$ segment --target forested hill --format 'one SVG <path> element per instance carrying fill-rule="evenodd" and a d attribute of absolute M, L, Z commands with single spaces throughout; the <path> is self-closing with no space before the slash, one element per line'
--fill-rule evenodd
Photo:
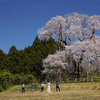
<path fill-rule="evenodd" d="M 44 77 L 43 76 L 41 72 L 43 69 L 42 65 L 42 61 L 46 56 L 47 58 L 48 54 L 54 54 L 57 49 L 57 44 L 54 39 L 50 39 L 47 41 L 43 41 L 41 40 L 37 37 L 36 37 L 32 45 L 32 46 L 25 47 L 25 49 L 23 50 L 17 50 L 15 46 L 13 45 L 9 50 L 8 54 L 6 54 L 2 51 L 4 50 L 0 50 L 0 72 L 8 72 L 13 75 L 17 75 L 21 76 L 22 75 L 31 75 L 35 77 L 36 79 L 40 79 Z M 0 80 L 1 81 L 2 81 L 1 77 Z"/>
<path fill-rule="evenodd" d="M 41 41 L 37 36 L 34 41 L 32 46 L 25 47 L 25 49 L 24 50 L 20 50 L 20 51 L 16 49 L 17 48 L 13 45 L 10 49 L 8 53 L 9 54 L 5 54 L 1 49 L 0 52 L 0 71 L 7 70 L 8 70 L 13 74 L 32 74 L 36 77 L 39 78 L 41 76 L 41 72 L 43 68 L 42 67 L 42 61 L 46 56 L 47 58 L 48 54 L 54 54 L 57 49 L 57 46 L 54 40 L 52 39 L 47 40 L 49 41 Z"/>

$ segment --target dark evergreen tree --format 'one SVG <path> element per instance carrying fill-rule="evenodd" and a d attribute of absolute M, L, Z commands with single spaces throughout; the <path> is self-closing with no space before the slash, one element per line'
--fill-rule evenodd
<path fill-rule="evenodd" d="M 26 82 L 24 83 L 32 82 L 28 80 L 28 76 L 29 76 L 33 77 L 32 76 L 38 80 L 43 80 L 45 77 L 46 76 L 42 74 L 43 68 L 42 64 L 42 60 L 48 56 L 50 54 L 54 54 L 56 50 L 58 47 L 54 39 L 51 38 L 47 41 L 43 41 L 41 40 L 37 37 L 36 37 L 32 45 L 32 46 L 25 47 L 25 49 L 23 50 L 17 50 L 17 48 L 13 45 L 9 50 L 8 54 L 5 54 L 0 48 L 0 72 L 2 72 L 3 74 L 5 76 L 2 76 L 2 74 L 0 74 L 1 76 L 5 78 L 5 80 L 4 82 L 2 79 L 1 77 L 0 81 L 2 80 L 4 83 L 5 85 L 4 87 L 1 83 L 1 87 L 0 88 L 5 88 L 8 83 L 11 84 L 21 84 L 21 82 Z M 5 72 L 10 73 L 8 74 L 12 77 L 8 79 L 8 78 L 6 79 L 4 72 L 5 74 Z"/>

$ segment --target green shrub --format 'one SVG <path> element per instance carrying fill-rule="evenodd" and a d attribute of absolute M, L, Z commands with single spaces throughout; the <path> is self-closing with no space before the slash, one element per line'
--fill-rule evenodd
<path fill-rule="evenodd" d="M 22 75 L 21 83 L 24 84 L 22 83 L 26 84 L 31 83 L 36 81 L 33 75 L 25 75 L 23 77 Z"/>
<path fill-rule="evenodd" d="M 6 85 L 9 83 L 10 79 L 11 73 L 7 71 L 2 71 L 4 72 L 0 72 L 0 84 L 3 90 L 6 90 L 8 86 Z"/>
<path fill-rule="evenodd" d="M 0 84 L 0 92 L 4 91 L 2 90 L 2 86 Z"/>
<path fill-rule="evenodd" d="M 19 85 L 21 82 L 21 76 L 19 74 L 15 74 L 12 78 L 12 83 L 15 84 Z"/>

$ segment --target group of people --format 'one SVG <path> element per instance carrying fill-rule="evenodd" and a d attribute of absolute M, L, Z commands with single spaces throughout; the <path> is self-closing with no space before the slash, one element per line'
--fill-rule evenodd
<path fill-rule="evenodd" d="M 60 91 L 59 82 L 57 80 L 56 83 L 56 93 L 59 89 L 59 93 Z M 48 82 L 47 85 L 47 92 L 50 92 L 50 82 Z M 44 91 L 44 85 L 42 81 L 41 86 L 41 91 Z"/>
<path fill-rule="evenodd" d="M 50 92 L 50 82 L 48 82 L 47 85 L 47 92 Z M 42 81 L 41 86 L 41 90 L 43 93 L 44 89 L 44 83 Z"/>
<path fill-rule="evenodd" d="M 57 80 L 56 83 L 56 93 L 59 89 L 59 93 L 60 91 L 59 82 Z M 50 82 L 48 82 L 47 85 L 47 92 L 51 92 L 50 87 Z M 43 93 L 44 89 L 44 83 L 42 81 L 41 86 L 41 90 Z M 22 88 L 22 93 L 25 92 L 25 85 L 23 83 Z M 34 83 L 32 83 L 32 87 L 31 90 L 33 93 L 34 89 Z"/>
<path fill-rule="evenodd" d="M 22 84 L 22 93 L 25 93 L 25 86 L 26 85 Z M 34 83 L 32 83 L 31 87 L 32 86 L 31 90 L 33 93 L 34 89 Z"/>

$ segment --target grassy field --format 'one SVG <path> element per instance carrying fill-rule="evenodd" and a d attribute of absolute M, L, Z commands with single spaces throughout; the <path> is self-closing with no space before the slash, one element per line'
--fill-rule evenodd
<path fill-rule="evenodd" d="M 61 90 L 60 92 L 56 92 L 55 85 L 56 84 L 51 84 L 51 93 L 47 93 L 46 90 L 46 86 L 45 84 L 45 88 L 44 92 L 38 91 L 40 90 L 32 92 L 30 91 L 29 90 L 24 93 L 21 93 L 20 89 L 19 91 L 13 91 L 13 88 L 9 89 L 9 91 L 7 91 L 0 93 L 0 100 L 100 100 L 100 82 L 96 83 L 98 82 L 92 82 L 94 83 L 90 82 L 92 83 L 68 83 L 60 84 L 60 88 Z"/>

